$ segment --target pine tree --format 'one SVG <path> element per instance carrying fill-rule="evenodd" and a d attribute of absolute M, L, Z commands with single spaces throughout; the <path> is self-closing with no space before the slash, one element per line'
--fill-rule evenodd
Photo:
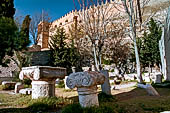
<path fill-rule="evenodd" d="M 160 63 L 160 58 L 159 45 L 159 41 L 161 38 L 162 32 L 161 28 L 158 23 L 155 22 L 153 18 L 152 17 L 149 23 L 149 32 L 145 32 L 144 35 L 143 43 L 144 47 L 144 49 L 143 47 L 144 52 L 142 56 L 146 59 L 145 61 L 148 66 L 149 66 L 149 65 L 153 67 L 155 63 L 158 67 Z"/>
<path fill-rule="evenodd" d="M 161 28 L 158 23 L 155 22 L 153 18 L 152 17 L 148 24 L 148 31 L 145 31 L 143 35 L 144 36 L 137 39 L 137 45 L 139 49 L 138 52 L 139 50 L 140 59 L 142 67 L 153 67 L 155 63 L 158 67 L 160 63 L 160 58 L 159 45 L 159 41 L 161 38 L 162 32 Z"/>
<path fill-rule="evenodd" d="M 54 35 L 52 37 L 51 35 L 51 40 L 49 45 L 50 45 L 51 52 L 50 57 L 51 55 L 51 64 L 49 65 L 63 67 L 67 68 L 67 72 L 70 73 L 71 73 L 71 67 L 76 65 L 77 60 L 78 62 L 79 56 L 79 55 L 74 45 L 74 43 L 72 40 L 71 46 L 69 43 L 65 43 L 68 42 L 68 37 L 65 32 L 64 28 L 59 27 L 55 29 L 57 30 L 56 31 Z"/>

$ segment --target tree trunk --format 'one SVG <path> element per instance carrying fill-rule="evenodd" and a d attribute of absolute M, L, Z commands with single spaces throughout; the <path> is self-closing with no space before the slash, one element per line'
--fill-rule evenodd
<path fill-rule="evenodd" d="M 99 67 L 97 58 L 95 45 L 93 43 L 93 51 L 95 63 L 95 68 L 96 66 L 95 70 L 96 68 L 98 72 L 99 71 Z"/>
<path fill-rule="evenodd" d="M 143 81 L 141 73 L 141 69 L 139 57 L 137 46 L 136 42 L 136 38 L 135 36 L 134 41 L 135 54 L 136 62 L 136 66 L 137 72 L 138 82 L 140 83 L 144 82 Z"/>

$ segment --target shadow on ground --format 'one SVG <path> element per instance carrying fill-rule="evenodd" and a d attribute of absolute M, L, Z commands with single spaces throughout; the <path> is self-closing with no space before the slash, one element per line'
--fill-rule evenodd
<path fill-rule="evenodd" d="M 144 89 L 136 88 L 135 88 L 128 92 L 123 92 L 118 94 L 112 95 L 115 97 L 116 101 L 108 100 L 110 101 L 100 101 L 100 106 L 104 105 L 109 106 L 109 107 L 114 109 L 113 113 L 138 113 L 158 113 L 164 111 L 170 111 L 170 88 L 156 88 L 160 95 L 159 97 L 151 96 L 150 97 Z M 0 113 L 34 113 L 34 111 L 30 111 L 32 110 L 28 107 L 29 108 L 2 108 L 0 109 Z M 39 112 L 40 113 L 49 113 L 53 111 L 53 113 L 61 112 L 62 107 L 60 110 L 44 111 L 39 111 Z M 68 98 L 74 102 L 72 103 L 78 103 L 78 96 L 75 96 Z M 119 90 L 115 90 L 115 92 L 119 92 Z M 107 113 L 107 111 L 105 112 L 100 112 L 103 113 Z M 35 113 L 37 113 L 38 111 L 35 111 Z M 86 113 L 91 113 L 89 112 L 88 112 Z M 113 91 L 114 93 L 114 90 Z"/>

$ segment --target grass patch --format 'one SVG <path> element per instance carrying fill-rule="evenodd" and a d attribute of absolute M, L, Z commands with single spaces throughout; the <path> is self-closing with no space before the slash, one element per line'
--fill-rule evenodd
<path fill-rule="evenodd" d="M 107 93 L 100 92 L 98 95 L 99 102 L 116 102 L 117 101 L 115 97 L 116 96 L 110 95 L 105 94 Z"/>
<path fill-rule="evenodd" d="M 48 111 L 50 109 L 54 109 L 52 110 L 56 109 L 54 110 L 59 109 L 63 108 L 62 107 L 67 105 L 71 103 L 71 101 L 67 99 L 62 98 L 60 97 L 61 98 L 53 97 L 50 97 L 46 98 L 40 98 L 35 100 L 31 100 L 29 103 L 29 107 L 28 107 L 32 112 L 39 111 Z"/>
<path fill-rule="evenodd" d="M 80 104 L 72 104 L 65 107 L 62 111 L 62 113 L 126 113 L 126 111 L 122 108 L 121 108 L 116 104 L 114 103 L 104 104 L 105 103 L 101 104 L 98 108 L 97 106 L 84 108 L 81 107 Z"/>

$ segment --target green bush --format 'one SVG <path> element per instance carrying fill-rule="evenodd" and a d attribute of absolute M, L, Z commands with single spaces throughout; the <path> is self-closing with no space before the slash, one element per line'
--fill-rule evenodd
<path fill-rule="evenodd" d="M 31 85 L 31 82 L 33 82 L 29 79 L 24 79 L 23 81 L 24 85 Z"/>
<path fill-rule="evenodd" d="M 14 90 L 15 86 L 16 85 L 2 85 L 2 90 Z"/>
<path fill-rule="evenodd" d="M 103 63 L 103 64 L 107 65 L 111 65 L 113 62 L 113 60 L 105 60 L 104 58 Z"/>

